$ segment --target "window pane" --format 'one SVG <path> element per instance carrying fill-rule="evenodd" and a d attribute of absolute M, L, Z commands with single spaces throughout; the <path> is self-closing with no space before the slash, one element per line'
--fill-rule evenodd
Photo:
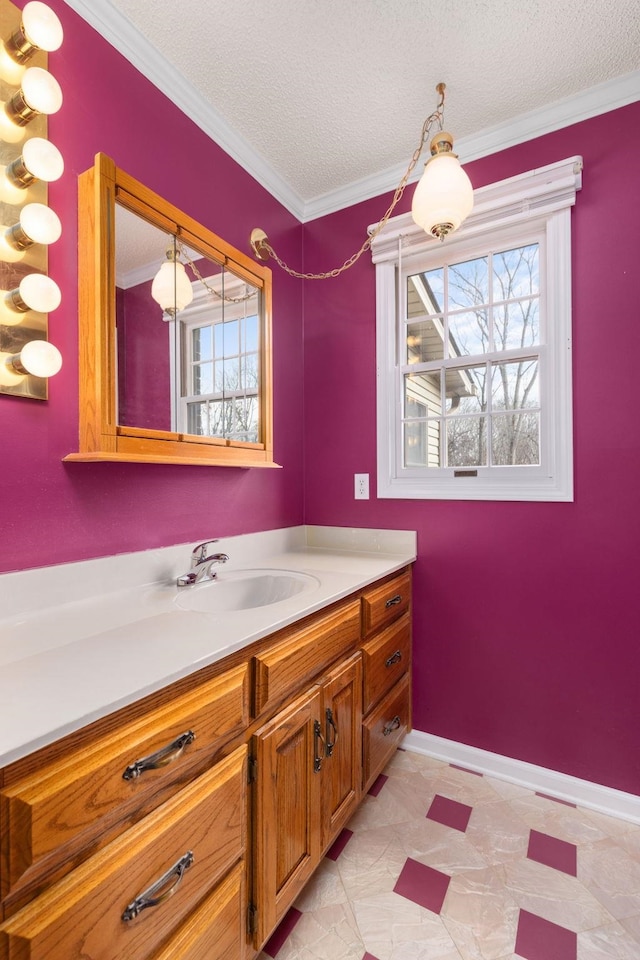
<path fill-rule="evenodd" d="M 224 348 L 224 356 L 227 357 L 236 355 L 240 352 L 239 347 L 239 325 L 238 321 L 231 321 L 222 323 L 223 330 Z"/>
<path fill-rule="evenodd" d="M 212 360 L 212 328 L 209 326 L 195 328 L 192 332 L 192 359 L 195 361 L 208 360 Z"/>
<path fill-rule="evenodd" d="M 427 314 L 437 314 L 441 312 L 444 306 L 444 268 L 417 274 L 407 278 L 407 319 L 417 316 Z"/>
<path fill-rule="evenodd" d="M 488 315 L 486 309 L 478 309 L 460 314 L 449 315 L 449 336 L 448 343 L 449 357 L 476 355 L 484 353 L 489 349 L 489 336 Z"/>
<path fill-rule="evenodd" d="M 486 407 L 486 390 L 487 370 L 486 365 L 475 367 L 449 368 L 445 374 L 446 408 L 448 413 L 460 414 L 477 413 L 484 411 Z"/>
<path fill-rule="evenodd" d="M 407 354 L 406 363 L 415 363 L 426 362 L 433 360 L 444 359 L 444 345 L 443 322 L 441 318 L 434 318 L 408 324 L 406 340 Z"/>
<path fill-rule="evenodd" d="M 405 417 L 425 416 L 429 414 L 441 414 L 440 381 L 440 372 L 433 374 L 427 374 L 405 375 Z"/>
<path fill-rule="evenodd" d="M 516 410 L 528 407 L 539 407 L 539 393 L 538 362 L 537 358 L 517 362 L 498 364 L 494 367 L 492 375 L 492 405 L 494 410 Z"/>
<path fill-rule="evenodd" d="M 534 346 L 540 342 L 539 319 L 539 303 L 538 299 L 526 300 L 500 305 L 495 308 L 494 315 L 494 337 L 496 350 L 515 349 Z"/>
<path fill-rule="evenodd" d="M 448 309 L 465 308 L 486 304 L 489 298 L 488 263 L 488 257 L 484 257 L 449 266 L 448 271 Z"/>
<path fill-rule="evenodd" d="M 192 395 L 197 396 L 205 394 L 209 394 L 213 392 L 213 364 L 208 363 L 204 364 L 196 364 L 193 368 L 193 376 Z"/>
<path fill-rule="evenodd" d="M 224 364 L 224 392 L 227 393 L 240 390 L 240 374 L 239 357 L 230 359 L 225 359 Z"/>
<path fill-rule="evenodd" d="M 189 403 L 187 406 L 187 433 L 198 436 L 208 436 L 208 405 L 206 401 L 205 402 Z"/>
<path fill-rule="evenodd" d="M 440 467 L 440 433 L 441 425 L 439 420 L 426 420 L 428 421 L 408 422 L 404 423 L 404 467 Z"/>
<path fill-rule="evenodd" d="M 259 373 L 258 366 L 258 354 L 250 354 L 244 358 L 243 367 L 243 377 L 242 388 L 249 390 L 257 390 Z"/>
<path fill-rule="evenodd" d="M 526 246 L 494 254 L 493 259 L 493 293 L 494 301 L 508 300 L 520 297 L 528 297 L 539 292 L 539 244 L 532 244 Z"/>
<path fill-rule="evenodd" d="M 449 467 L 463 467 L 484 466 L 487 462 L 487 426 L 485 417 L 452 417 L 446 422 L 447 438 L 447 461 Z"/>
<path fill-rule="evenodd" d="M 244 333 L 245 341 L 244 348 L 245 352 L 249 352 L 258 351 L 259 347 L 258 339 L 259 337 L 259 328 L 258 317 L 256 315 L 245 318 L 243 326 L 244 326 Z"/>
<path fill-rule="evenodd" d="M 508 414 L 497 414 L 492 419 L 492 458 L 494 465 L 538 465 L 540 461 L 539 414 L 530 412 Z"/>
<path fill-rule="evenodd" d="M 220 323 L 216 323 L 214 329 L 214 335 L 215 357 L 218 358 L 222 358 L 224 354 L 223 341 L 223 332 L 224 324 Z"/>

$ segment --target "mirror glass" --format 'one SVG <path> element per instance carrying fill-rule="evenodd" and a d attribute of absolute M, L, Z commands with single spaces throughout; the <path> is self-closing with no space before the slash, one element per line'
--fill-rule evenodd
<path fill-rule="evenodd" d="M 260 413 L 261 289 L 218 262 L 116 202 L 115 231 L 116 327 L 117 345 L 117 423 L 122 426 L 256 443 L 260 435 Z"/>

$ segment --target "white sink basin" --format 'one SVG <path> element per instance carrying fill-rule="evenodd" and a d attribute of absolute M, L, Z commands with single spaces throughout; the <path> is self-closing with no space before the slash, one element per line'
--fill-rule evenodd
<path fill-rule="evenodd" d="M 247 569 L 231 572 L 218 572 L 216 579 L 180 589 L 174 602 L 180 607 L 187 610 L 208 613 L 239 611 L 274 604 L 288 599 L 298 594 L 317 588 L 319 581 L 316 577 L 288 570 Z"/>

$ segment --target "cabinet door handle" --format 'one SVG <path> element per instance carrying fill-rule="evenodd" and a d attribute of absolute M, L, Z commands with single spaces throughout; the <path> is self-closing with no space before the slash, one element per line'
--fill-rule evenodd
<path fill-rule="evenodd" d="M 187 745 L 193 742 L 196 737 L 194 732 L 190 730 L 181 735 L 171 743 L 150 755 L 138 760 L 126 767 L 122 775 L 124 780 L 131 780 L 136 778 L 146 771 L 161 768 L 173 762 L 179 758 Z"/>
<path fill-rule="evenodd" d="M 130 921 L 137 917 L 144 909 L 157 906 L 169 899 L 175 893 L 183 878 L 186 869 L 191 866 L 194 860 L 193 852 L 189 851 L 154 883 L 138 896 L 127 906 L 122 915 L 122 921 Z M 171 886 L 163 892 L 160 891 L 171 882 Z"/>
<path fill-rule="evenodd" d="M 400 650 L 396 650 L 385 662 L 385 666 L 388 668 L 401 661 L 402 657 L 402 654 Z"/>
<path fill-rule="evenodd" d="M 386 601 L 385 607 L 388 608 L 401 603 L 402 601 L 402 595 L 398 594 Z"/>
<path fill-rule="evenodd" d="M 323 756 L 325 752 L 325 742 L 322 736 L 321 724 L 319 720 L 314 720 L 314 772 L 319 772 L 322 766 Z M 320 742 L 321 746 L 321 751 L 317 750 Z"/>
<path fill-rule="evenodd" d="M 331 757 L 338 738 L 338 731 L 331 708 L 326 708 L 326 736 L 325 753 L 327 757 Z M 331 730 L 333 733 L 333 739 L 330 738 Z"/>
<path fill-rule="evenodd" d="M 401 723 L 400 717 L 397 714 L 394 718 L 385 725 L 382 732 L 385 737 L 390 735 L 393 731 L 398 729 L 400 727 Z"/>

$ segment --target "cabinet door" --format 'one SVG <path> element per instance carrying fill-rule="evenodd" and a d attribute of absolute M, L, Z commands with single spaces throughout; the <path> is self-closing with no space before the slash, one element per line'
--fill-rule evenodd
<path fill-rule="evenodd" d="M 319 862 L 321 855 L 321 779 L 324 751 L 320 688 L 315 686 L 257 731 L 254 740 L 253 751 L 257 764 L 257 778 L 254 811 L 254 855 L 253 898 L 255 909 L 256 946 L 260 947 L 297 896 Z"/>
<path fill-rule="evenodd" d="M 323 684 L 326 748 L 323 775 L 323 850 L 329 845 L 355 810 L 361 796 L 362 768 L 362 662 L 360 652 L 332 671 Z"/>

